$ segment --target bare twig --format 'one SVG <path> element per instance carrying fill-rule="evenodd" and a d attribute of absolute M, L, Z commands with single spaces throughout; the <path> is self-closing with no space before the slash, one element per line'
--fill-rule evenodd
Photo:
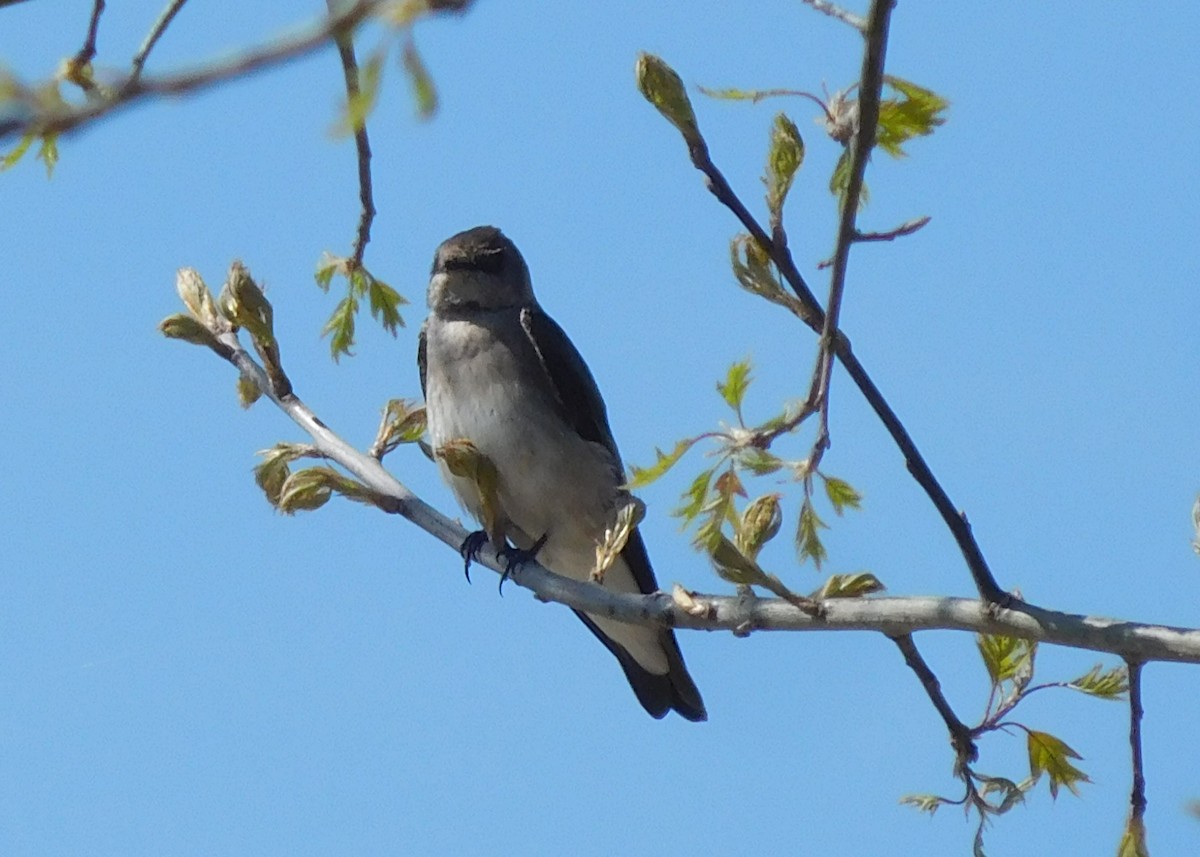
<path fill-rule="evenodd" d="M 377 10 L 385 0 L 357 0 L 337 15 L 327 16 L 298 35 L 280 39 L 229 58 L 190 70 L 150 77 L 131 77 L 113 87 L 109 93 L 80 106 L 45 109 L 35 105 L 28 115 L 0 122 L 0 139 L 28 134 L 42 135 L 67 133 L 148 98 L 190 93 L 235 78 L 278 65 L 319 50 L 338 34 L 352 31 Z"/>
<path fill-rule="evenodd" d="M 171 0 L 161 13 L 132 60 L 131 80 L 139 78 L 149 54 L 187 0 Z"/>
<path fill-rule="evenodd" d="M 1015 606 L 1018 602 L 997 584 L 974 536 L 965 515 L 958 510 L 932 471 L 897 415 L 852 350 L 849 339 L 839 330 L 836 335 L 835 354 L 902 453 L 908 470 L 930 499 L 958 545 L 981 597 L 988 602 L 1002 606 Z M 780 274 L 800 300 L 795 313 L 815 332 L 823 332 L 825 314 L 797 267 L 787 246 L 776 244 L 743 204 L 712 160 L 706 142 L 697 134 L 686 139 L 692 164 L 705 176 L 706 186 L 715 197 L 734 214 L 754 240 L 767 252 Z"/>
<path fill-rule="evenodd" d="M 861 17 L 842 8 L 827 0 L 801 0 L 806 4 L 810 6 L 815 10 L 841 21 L 862 32 L 866 32 L 867 24 Z"/>
<path fill-rule="evenodd" d="M 905 222 L 891 230 L 880 232 L 866 232 L 856 231 L 853 240 L 857 242 L 868 242 L 891 241 L 897 238 L 913 234 L 922 228 L 930 222 L 931 217 L 926 215 Z"/>
<path fill-rule="evenodd" d="M 1143 713 L 1141 690 L 1142 661 L 1135 659 L 1127 659 L 1129 687 L 1130 723 L 1130 741 L 1132 760 L 1131 821 L 1141 826 L 1147 805 L 1145 785 L 1141 729 Z"/>
<path fill-rule="evenodd" d="M 361 211 L 351 258 L 356 267 L 362 267 L 366 246 L 370 239 L 370 231 L 376 211 L 373 200 L 372 177 L 370 164 L 372 155 L 364 116 L 354 129 L 357 158 L 359 191 Z M 335 41 L 344 72 L 348 103 L 354 103 L 360 94 L 359 70 L 355 54 L 352 32 L 347 31 L 335 35 Z M 335 14 L 340 0 L 326 0 L 331 15 Z"/>
<path fill-rule="evenodd" d="M 848 179 L 844 193 L 831 273 L 829 296 L 826 304 L 809 404 L 819 409 L 818 431 L 809 458 L 811 469 L 815 470 L 830 442 L 828 426 L 829 393 L 850 249 L 858 232 L 856 220 L 866 167 L 875 144 L 890 16 L 895 0 L 873 0 L 865 32 L 866 40 L 859 84 L 858 127 L 850 143 L 851 152 Z"/>
<path fill-rule="evenodd" d="M 950 740 L 955 752 L 958 767 L 963 767 L 977 758 L 978 752 L 972 737 L 971 729 L 957 717 L 941 689 L 939 681 L 918 650 L 911 634 L 901 634 L 890 637 L 900 650 L 907 664 L 917 676 L 935 708 L 941 716 L 950 734 Z"/>
<path fill-rule="evenodd" d="M 99 90 L 87 68 L 96 55 L 98 31 L 100 18 L 105 8 L 105 0 L 94 0 L 92 11 L 85 40 L 79 51 L 72 57 L 68 64 L 68 79 L 75 83 L 89 96 L 94 96 Z"/>

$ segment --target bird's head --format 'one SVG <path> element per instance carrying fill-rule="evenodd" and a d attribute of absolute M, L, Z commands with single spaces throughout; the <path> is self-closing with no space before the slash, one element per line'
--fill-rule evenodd
<path fill-rule="evenodd" d="M 526 306 L 535 303 L 528 269 L 516 245 L 498 229 L 491 226 L 480 226 L 457 234 L 444 241 L 436 251 L 427 297 L 429 308 L 435 312 L 462 310 L 495 310 Z"/>

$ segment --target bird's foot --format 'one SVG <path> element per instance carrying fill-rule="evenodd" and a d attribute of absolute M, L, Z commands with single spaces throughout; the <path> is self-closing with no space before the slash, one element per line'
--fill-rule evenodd
<path fill-rule="evenodd" d="M 479 560 L 479 553 L 489 540 L 488 534 L 484 529 L 468 534 L 461 545 L 459 551 L 464 561 L 464 571 L 467 581 L 471 582 L 469 573 L 472 562 Z"/>
<path fill-rule="evenodd" d="M 537 540 L 531 548 L 527 550 L 506 546 L 499 551 L 497 556 L 506 563 L 499 582 L 499 590 L 501 594 L 504 582 L 522 565 L 529 561 L 535 560 L 538 553 L 545 544 L 548 537 L 548 533 Z"/>

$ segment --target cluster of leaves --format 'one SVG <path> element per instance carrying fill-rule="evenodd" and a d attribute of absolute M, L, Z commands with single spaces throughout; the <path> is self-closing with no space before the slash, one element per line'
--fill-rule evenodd
<path fill-rule="evenodd" d="M 336 274 L 345 278 L 347 285 L 346 295 L 338 303 L 322 331 L 322 335 L 330 335 L 331 356 L 337 361 L 342 355 L 352 356 L 356 327 L 356 321 L 362 297 L 367 299 L 371 314 L 393 337 L 404 323 L 399 309 L 409 302 L 393 288 L 370 273 L 366 267 L 351 258 L 335 256 L 326 251 L 319 260 L 315 275 L 316 282 L 327 293 Z"/>
<path fill-rule="evenodd" d="M 944 114 L 949 105 L 948 101 L 930 90 L 896 76 L 886 75 L 883 80 L 891 95 L 881 100 L 876 133 L 876 145 L 894 158 L 907 156 L 903 145 L 915 137 L 928 135 L 945 122 Z M 822 99 L 808 92 L 785 89 L 751 90 L 730 88 L 722 89 L 699 88 L 702 93 L 716 99 L 758 102 L 768 98 L 792 96 L 806 98 L 821 106 L 824 115 L 819 119 L 830 137 L 844 147 L 829 181 L 830 192 L 842 199 L 847 189 L 851 158 L 849 144 L 858 128 L 858 104 L 854 96 L 855 85 Z M 859 203 L 867 202 L 868 192 L 865 185 Z"/>
<path fill-rule="evenodd" d="M 1044 778 L 1052 798 L 1056 798 L 1062 786 L 1078 796 L 1080 783 L 1090 782 L 1085 772 L 1074 763 L 1083 757 L 1062 739 L 1048 732 L 1033 729 L 1011 717 L 1014 710 L 1033 693 L 1050 688 L 1072 689 L 1100 699 L 1117 701 L 1128 693 L 1128 673 L 1123 665 L 1108 669 L 1098 664 L 1073 680 L 1033 684 L 1038 643 L 1034 641 L 996 635 L 978 635 L 977 646 L 989 677 L 990 689 L 983 716 L 978 724 L 970 729 L 970 738 L 974 740 L 992 732 L 1024 732 L 1029 770 L 1028 776 L 1019 782 L 1005 777 L 985 774 L 973 769 L 968 758 L 960 758 L 955 770 L 967 787 L 966 796 L 956 799 L 930 794 L 906 795 L 901 802 L 931 814 L 944 805 L 962 806 L 979 812 L 980 824 L 976 839 L 976 852 L 982 854 L 982 832 L 989 819 L 1003 814 L 1024 801 L 1025 796 Z"/>
<path fill-rule="evenodd" d="M 49 80 L 32 87 L 0 68 L 0 107 L 4 112 L 21 116 L 59 112 L 70 106 L 64 94 L 63 83 L 75 84 L 87 94 L 96 91 L 91 65 L 68 60 L 61 64 L 57 73 Z M 58 133 L 31 129 L 24 133 L 14 148 L 0 155 L 0 172 L 13 168 L 38 142 L 36 158 L 44 163 L 48 179 L 59 161 Z"/>
<path fill-rule="evenodd" d="M 710 454 L 717 462 L 701 471 L 682 494 L 682 503 L 673 513 L 688 527 L 695 527 L 694 545 L 711 558 L 720 577 L 739 585 L 759 586 L 791 600 L 800 598 L 774 575 L 764 570 L 758 560 L 761 550 L 781 532 L 783 520 L 782 493 L 767 492 L 751 500 L 745 484 L 749 478 L 774 476 L 782 482 L 801 483 L 806 487 L 796 520 L 794 543 L 799 562 L 811 561 L 818 570 L 829 555 L 820 534 L 828 526 L 819 515 L 811 488 L 814 477 L 823 484 L 825 497 L 836 515 L 861 507 L 861 496 L 848 482 L 811 468 L 808 460 L 787 460 L 770 451 L 773 441 L 797 428 L 800 408 L 793 405 L 764 422 L 748 427 L 742 407 L 752 379 L 750 361 L 735 361 L 716 389 L 735 416 L 736 425 L 678 441 L 670 452 L 656 451 L 656 463 L 647 467 L 631 467 L 630 488 L 642 488 L 663 476 L 701 441 L 711 440 L 717 444 Z M 854 597 L 881 590 L 883 585 L 872 574 L 835 575 L 811 597 Z"/>

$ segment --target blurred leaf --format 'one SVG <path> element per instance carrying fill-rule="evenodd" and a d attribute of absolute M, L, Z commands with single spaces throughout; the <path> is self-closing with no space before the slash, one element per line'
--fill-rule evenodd
<path fill-rule="evenodd" d="M 1149 857 L 1148 847 L 1146 843 L 1146 831 L 1142 817 L 1136 817 L 1131 814 L 1128 819 L 1119 844 L 1117 857 Z"/>
<path fill-rule="evenodd" d="M 1029 730 L 1027 740 L 1031 776 L 1036 782 L 1044 772 L 1048 777 L 1049 786 L 1052 797 L 1056 798 L 1059 787 L 1064 785 L 1074 794 L 1079 795 L 1077 786 L 1081 782 L 1090 782 L 1088 777 L 1068 760 L 1083 758 L 1060 739 L 1047 733 Z"/>
<path fill-rule="evenodd" d="M 632 488 L 639 488 L 650 484 L 662 476 L 696 443 L 702 438 L 695 437 L 679 441 L 670 453 L 664 453 L 656 447 L 656 461 L 651 467 L 641 468 L 635 465 L 630 466 L 630 477 L 625 487 Z"/>
<path fill-rule="evenodd" d="M 242 407 L 247 409 L 255 403 L 262 395 L 262 390 L 252 379 L 244 375 L 239 375 L 237 383 L 237 390 L 240 403 Z"/>
<path fill-rule="evenodd" d="M 482 523 L 493 544 L 503 545 L 505 541 L 501 525 L 502 518 L 498 494 L 499 488 L 499 478 L 495 464 L 468 439 L 455 438 L 435 450 L 435 457 L 443 461 L 452 474 L 469 481 L 477 490 L 482 512 Z"/>
<path fill-rule="evenodd" d="M 816 599 L 843 598 L 855 598 L 882 591 L 886 588 L 875 575 L 869 572 L 859 572 L 851 574 L 833 574 L 812 597 Z"/>
<path fill-rule="evenodd" d="M 756 560 L 763 546 L 777 535 L 782 525 L 782 515 L 780 503 L 781 494 L 775 493 L 764 495 L 751 502 L 742 513 L 736 546 L 749 559 Z"/>
<path fill-rule="evenodd" d="M 685 526 L 691 523 L 701 511 L 707 501 L 710 486 L 715 468 L 709 468 L 699 474 L 680 497 L 685 502 L 671 513 L 683 519 Z"/>
<path fill-rule="evenodd" d="M 998 685 L 1002 682 L 1014 680 L 1024 674 L 1032 672 L 1032 663 L 1036 650 L 1036 643 L 1027 640 L 999 635 L 980 634 L 976 639 L 979 650 L 993 684 Z"/>
<path fill-rule="evenodd" d="M 738 464 L 758 476 L 767 475 L 779 471 L 785 464 L 780 458 L 766 450 L 758 447 L 749 446 L 739 450 L 736 455 Z"/>
<path fill-rule="evenodd" d="M 39 147 L 37 158 L 43 161 L 46 170 L 47 178 L 51 178 L 54 169 L 58 162 L 59 158 L 57 143 L 58 135 L 54 133 L 49 133 L 42 137 Z"/>
<path fill-rule="evenodd" d="M 952 805 L 956 802 L 933 794 L 909 794 L 901 797 L 899 803 L 902 805 L 912 806 L 922 812 L 926 812 L 932 815 L 943 805 Z"/>
<path fill-rule="evenodd" d="M 980 791 L 981 796 L 985 798 L 994 793 L 999 792 L 1002 796 L 999 802 L 993 801 L 989 802 L 990 811 L 998 815 L 1006 813 L 1019 803 L 1024 803 L 1025 793 L 1020 785 L 1007 778 L 991 776 L 976 773 L 975 776 L 983 782 Z"/>
<path fill-rule="evenodd" d="M 380 322 L 385 329 L 395 337 L 398 327 L 404 327 L 404 322 L 398 308 L 408 303 L 398 292 L 385 283 L 376 279 L 372 275 L 368 291 L 371 315 Z"/>
<path fill-rule="evenodd" d="M 698 544 L 710 557 L 719 575 L 724 579 L 736 585 L 768 585 L 767 576 L 755 561 L 746 556 L 723 534 L 715 532 L 702 544 Z"/>
<path fill-rule="evenodd" d="M 1113 700 L 1119 700 L 1129 691 L 1127 668 L 1122 664 L 1104 672 L 1102 664 L 1096 664 L 1087 673 L 1069 682 L 1068 686 L 1079 691 L 1101 698 Z"/>
<path fill-rule="evenodd" d="M 943 115 L 950 103 L 930 90 L 894 76 L 884 75 L 884 81 L 900 94 L 900 98 L 881 100 L 877 130 L 877 145 L 893 157 L 904 157 L 903 144 L 914 137 L 928 135 L 946 121 Z"/>
<path fill-rule="evenodd" d="M 751 373 L 751 363 L 749 359 L 744 359 L 730 364 L 725 381 L 717 383 L 717 390 L 728 405 L 734 409 L 741 422 L 741 408 L 745 393 L 752 380 Z"/>
<path fill-rule="evenodd" d="M 780 112 L 775 118 L 772 126 L 768 156 L 767 193 L 767 205 L 772 216 L 776 221 L 781 215 L 783 206 L 795 175 L 804 160 L 804 144 L 797 127 L 784 113 Z"/>
<path fill-rule="evenodd" d="M 382 51 L 377 50 L 358 68 L 358 91 L 347 99 L 342 116 L 335 130 L 339 134 L 353 134 L 361 129 L 377 103 L 384 62 L 386 54 Z"/>
<path fill-rule="evenodd" d="M 603 537 L 597 545 L 595 551 L 595 562 L 590 579 L 603 584 L 604 575 L 624 549 L 632 533 L 645 517 L 645 504 L 638 498 L 628 494 L 624 503 L 616 512 L 613 523 L 605 529 Z"/>
<path fill-rule="evenodd" d="M 321 290 L 328 291 L 335 273 L 345 273 L 346 258 L 332 255 L 328 251 L 324 251 L 319 259 L 315 273 L 315 279 Z"/>
<path fill-rule="evenodd" d="M 4 155 L 0 163 L 0 171 L 4 171 L 9 169 L 19 162 L 29 149 L 37 136 L 31 131 L 26 133 L 21 139 L 14 149 Z"/>
<path fill-rule="evenodd" d="M 699 86 L 696 88 L 703 94 L 708 97 L 721 100 L 746 100 L 756 103 L 770 95 L 768 90 L 746 90 L 734 88 L 724 88 L 716 89 Z"/>
<path fill-rule="evenodd" d="M 216 344 L 216 338 L 210 330 L 190 315 L 182 314 L 178 314 L 167 317 L 159 325 L 159 330 L 165 337 L 211 347 Z"/>
<path fill-rule="evenodd" d="M 207 327 L 211 327 L 218 317 L 216 306 L 211 292 L 198 272 L 191 268 L 180 268 L 177 273 L 176 289 L 182 301 L 194 318 Z"/>
<path fill-rule="evenodd" d="M 806 496 L 801 508 L 795 540 L 800 563 L 811 558 L 815 567 L 819 570 L 823 561 L 827 558 L 827 552 L 819 536 L 819 530 L 828 528 L 815 512 L 810 500 Z"/>
<path fill-rule="evenodd" d="M 846 506 L 857 511 L 861 506 L 861 495 L 846 481 L 836 478 L 822 475 L 826 493 L 837 515 L 841 516 Z"/>
<path fill-rule="evenodd" d="M 400 445 L 419 441 L 424 434 L 427 426 L 427 416 L 425 408 L 421 403 L 406 399 L 393 399 L 387 403 L 376 438 L 371 447 L 371 454 L 380 459 Z"/>
<path fill-rule="evenodd" d="M 635 72 L 639 91 L 658 111 L 680 131 L 689 147 L 703 143 L 693 109 L 681 79 L 677 73 L 659 57 L 646 53 L 639 53 Z"/>
<path fill-rule="evenodd" d="M 326 468 L 308 468 L 289 475 L 280 490 L 277 508 L 285 514 L 292 515 L 299 511 L 310 511 L 318 509 L 327 503 L 332 496 L 333 490 L 326 474 Z"/>
<path fill-rule="evenodd" d="M 264 492 L 269 502 L 278 508 L 283 486 L 291 472 L 289 467 L 290 463 L 302 457 L 315 455 L 315 448 L 305 444 L 280 443 L 267 450 L 260 450 L 257 454 L 264 459 L 254 469 L 256 483 Z"/>
<path fill-rule="evenodd" d="M 336 361 L 343 355 L 352 356 L 351 348 L 354 344 L 355 326 L 355 318 L 358 308 L 358 301 L 352 296 L 348 295 L 339 302 L 330 318 L 321 331 L 321 335 L 331 334 L 330 348 L 332 357 Z"/>
<path fill-rule="evenodd" d="M 847 147 L 840 155 L 830 180 L 830 190 L 839 200 L 839 205 L 844 206 L 849 184 L 851 157 L 850 151 Z M 868 186 L 864 180 L 859 197 L 859 207 L 864 206 L 868 204 L 870 197 Z"/>
<path fill-rule="evenodd" d="M 402 54 L 402 64 L 410 82 L 419 118 L 428 119 L 434 115 L 438 107 L 438 97 L 432 78 L 418 52 L 411 37 L 405 44 Z"/>

